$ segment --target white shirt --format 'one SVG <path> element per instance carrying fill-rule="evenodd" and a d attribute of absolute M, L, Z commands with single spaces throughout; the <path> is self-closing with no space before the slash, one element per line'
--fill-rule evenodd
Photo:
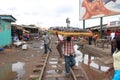
<path fill-rule="evenodd" d="M 43 35 L 44 44 L 49 44 L 50 40 L 49 36 L 47 35 Z"/>
<path fill-rule="evenodd" d="M 59 39 L 62 41 L 63 40 L 63 36 L 62 35 L 58 35 Z"/>
<path fill-rule="evenodd" d="M 113 32 L 109 35 L 111 36 L 111 39 L 112 41 L 115 36 L 115 33 Z"/>
<path fill-rule="evenodd" d="M 114 62 L 113 63 L 115 71 L 116 70 L 120 70 L 120 51 L 117 52 L 116 50 L 113 55 L 113 58 Z"/>

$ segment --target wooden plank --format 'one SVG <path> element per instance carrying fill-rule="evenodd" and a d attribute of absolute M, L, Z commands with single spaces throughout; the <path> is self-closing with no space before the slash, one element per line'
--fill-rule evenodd
<path fill-rule="evenodd" d="M 49 61 L 53 61 L 64 62 L 64 59 L 63 58 L 57 59 L 58 58 L 54 59 L 51 59 L 50 57 Z"/>
<path fill-rule="evenodd" d="M 57 64 L 47 64 L 50 66 L 57 66 Z"/>
<path fill-rule="evenodd" d="M 103 58 L 98 58 L 98 60 L 99 60 L 106 64 L 110 64 L 113 63 L 113 58 L 111 57 L 101 57 Z"/>
<path fill-rule="evenodd" d="M 30 79 L 34 79 L 39 77 L 39 75 L 30 75 L 29 77 Z"/>
<path fill-rule="evenodd" d="M 46 61 L 42 59 L 41 61 L 40 59 L 40 62 L 44 62 Z"/>
<path fill-rule="evenodd" d="M 51 58 L 49 59 L 54 58 L 58 59 L 60 57 L 56 55 L 57 56 L 48 56 Z"/>
<path fill-rule="evenodd" d="M 65 77 L 65 74 L 48 74 L 44 77 L 47 78 L 54 78 Z"/>
<path fill-rule="evenodd" d="M 80 74 L 78 74 L 74 75 L 78 78 L 79 77 L 84 77 L 84 75 Z"/>
<path fill-rule="evenodd" d="M 65 59 L 62 58 L 58 59 L 58 61 L 64 62 L 64 60 Z"/>
<path fill-rule="evenodd" d="M 62 67 L 58 68 L 59 67 L 47 67 L 47 70 L 64 70 L 66 68 Z"/>
<path fill-rule="evenodd" d="M 57 61 L 59 60 L 55 60 L 49 59 L 49 62 L 56 61 Z"/>
<path fill-rule="evenodd" d="M 92 60 L 94 62 L 101 66 L 103 66 L 108 65 L 108 66 L 112 64 L 113 62 L 113 58 L 111 57 L 101 57 L 103 58 L 99 58 Z"/>
<path fill-rule="evenodd" d="M 39 67 L 43 67 L 44 64 L 43 63 L 41 64 L 37 64 L 34 66 Z"/>
<path fill-rule="evenodd" d="M 37 72 L 42 70 L 42 68 L 35 68 L 34 67 L 33 72 Z"/>
<path fill-rule="evenodd" d="M 62 64 L 48 64 L 49 66 L 48 67 L 54 66 L 58 67 L 56 66 L 60 67 L 64 67 L 66 65 Z"/>
<path fill-rule="evenodd" d="M 58 57 L 60 55 L 56 54 L 51 54 L 50 57 L 57 56 Z"/>
<path fill-rule="evenodd" d="M 72 69 L 79 69 L 79 67 L 77 66 L 73 66 Z"/>
<path fill-rule="evenodd" d="M 46 57 L 42 57 L 42 59 L 46 59 Z"/>

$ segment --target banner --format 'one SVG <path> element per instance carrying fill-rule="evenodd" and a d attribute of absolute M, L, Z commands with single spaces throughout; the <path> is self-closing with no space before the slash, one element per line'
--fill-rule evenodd
<path fill-rule="evenodd" d="M 79 0 L 80 4 L 79 5 L 79 10 L 80 8 L 79 13 L 79 19 L 82 20 L 93 18 L 107 16 L 120 14 L 120 0 Z"/>

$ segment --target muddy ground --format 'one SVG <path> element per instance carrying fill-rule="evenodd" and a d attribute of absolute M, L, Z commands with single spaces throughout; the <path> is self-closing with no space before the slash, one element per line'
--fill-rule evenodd
<path fill-rule="evenodd" d="M 23 62 L 25 63 L 24 67 L 25 71 L 24 75 L 18 79 L 17 78 L 15 79 L 17 80 L 21 79 L 19 80 L 28 80 L 29 79 L 29 75 L 32 74 L 32 70 L 35 64 L 37 64 L 37 62 L 39 62 L 41 54 L 43 54 L 42 44 L 43 45 L 42 43 L 41 45 L 41 41 L 31 41 L 27 42 L 29 46 L 30 47 L 26 50 L 22 50 L 20 45 L 20 47 L 15 47 L 13 46 L 12 48 L 4 49 L 4 51 L 1 51 L 0 54 L 0 67 L 4 67 L 8 64 L 10 63 Z M 7 79 L 9 80 L 13 80 L 15 76 L 13 76 L 13 79 Z M 9 77 L 9 76 L 5 76 L 8 77 Z M 9 75 L 11 76 L 13 75 Z"/>
<path fill-rule="evenodd" d="M 38 63 L 39 63 L 40 57 L 43 53 L 43 44 L 42 40 L 38 41 L 29 41 L 27 42 L 29 47 L 28 48 L 27 50 L 22 50 L 20 45 L 20 47 L 14 47 L 14 46 L 11 48 L 7 48 L 2 51 L 0 51 L 0 68 L 2 68 L 4 68 L 7 64 L 12 63 L 20 62 L 24 62 L 25 65 L 24 66 L 25 73 L 21 76 L 20 77 L 16 77 L 17 75 L 18 74 L 12 75 L 11 76 L 12 71 L 11 70 L 8 74 L 7 70 L 6 72 L 4 72 L 6 76 L 6 77 L 10 77 L 8 78 L 4 78 L 2 79 L 9 80 L 29 80 L 29 76 L 32 74 L 32 70 L 34 66 Z M 100 72 L 90 68 L 90 67 L 84 64 L 82 65 L 86 72 L 88 76 L 89 80 L 110 80 L 106 77 L 109 77 L 106 75 L 102 72 Z M 57 48 L 52 48 L 52 51 L 55 51 L 53 50 Z M 1 69 L 0 69 L 0 73 L 1 73 Z"/>

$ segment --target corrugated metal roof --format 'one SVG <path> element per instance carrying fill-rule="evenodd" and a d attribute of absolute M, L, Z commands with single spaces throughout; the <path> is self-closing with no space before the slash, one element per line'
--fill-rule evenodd
<path fill-rule="evenodd" d="M 24 25 L 24 26 L 21 27 L 28 28 L 39 28 L 35 26 Z"/>
<path fill-rule="evenodd" d="M 0 15 L 0 19 L 5 20 L 12 22 L 15 22 L 17 20 L 11 15 Z"/>

